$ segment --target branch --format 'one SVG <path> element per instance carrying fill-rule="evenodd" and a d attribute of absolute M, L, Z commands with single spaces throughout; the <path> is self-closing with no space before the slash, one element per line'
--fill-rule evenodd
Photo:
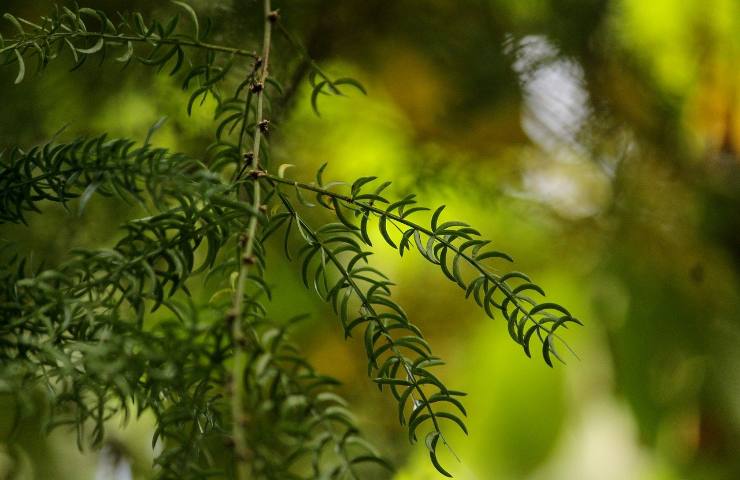
<path fill-rule="evenodd" d="M 492 317 L 492 306 L 502 312 L 509 325 L 509 332 L 513 339 L 522 345 L 526 354 L 530 356 L 530 341 L 535 332 L 542 343 L 542 355 L 547 365 L 552 366 L 551 354 L 562 361 L 553 341 L 559 340 L 569 348 L 556 332 L 559 327 L 567 327 L 567 323 L 582 324 L 563 307 L 554 303 L 538 303 L 527 295 L 528 291 L 544 295 L 544 291 L 521 272 L 511 272 L 500 276 L 493 273 L 481 262 L 490 257 L 512 261 L 508 255 L 496 251 L 480 252 L 481 248 L 490 242 L 474 238 L 480 234 L 463 222 L 447 222 L 437 225 L 443 207 L 436 209 L 430 229 L 408 219 L 409 215 L 427 208 L 414 207 L 404 212 L 405 208 L 416 203 L 412 195 L 390 205 L 385 209 L 375 206 L 375 202 L 390 203 L 379 194 L 389 183 L 384 184 L 374 193 L 362 193 L 362 187 L 372 181 L 376 177 L 363 177 L 353 184 L 351 197 L 321 187 L 320 173 L 318 177 L 318 186 L 289 180 L 273 175 L 265 174 L 265 178 L 272 183 L 289 185 L 299 189 L 316 193 L 320 204 L 335 211 L 339 219 L 348 226 L 361 232 L 363 241 L 371 245 L 367 230 L 367 218 L 371 213 L 379 218 L 379 228 L 386 242 L 403 254 L 404 249 L 409 248 L 412 236 L 419 251 L 425 259 L 440 266 L 445 275 L 466 291 L 466 297 L 473 293 L 477 303 Z M 387 226 L 388 221 L 406 226 L 402 239 L 397 246 L 388 233 Z M 480 275 L 469 283 L 461 272 L 460 260 L 462 259 Z M 341 210 L 341 204 L 363 218 L 359 228 L 350 223 Z M 493 296 L 499 292 L 504 298 L 499 304 Z M 448 250 L 454 254 L 454 260 L 450 262 L 447 257 Z M 429 238 L 425 246 L 421 238 L 421 233 Z M 516 287 L 508 284 L 513 280 L 521 281 Z M 459 246 L 452 242 L 462 238 L 462 242 Z M 331 199 L 330 206 L 323 198 Z M 533 324 L 527 329 L 528 321 Z"/>
<path fill-rule="evenodd" d="M 317 262 L 314 282 L 322 299 L 331 303 L 335 311 L 339 314 L 346 336 L 350 336 L 353 328 L 365 323 L 365 347 L 368 358 L 368 375 L 375 369 L 378 375 L 374 380 L 380 388 L 387 385 L 398 402 L 400 424 L 406 424 L 405 408 L 409 399 L 412 407 L 408 418 L 409 440 L 416 440 L 415 430 L 426 420 L 431 420 L 434 430 L 427 435 L 427 445 L 434 444 L 435 448 L 429 448 L 432 461 L 441 473 L 449 475 L 437 462 L 436 443 L 440 438 L 451 451 L 438 422 L 442 418 L 454 421 L 467 434 L 463 421 L 455 414 L 448 412 L 437 412 L 432 407 L 432 403 L 443 402 L 456 406 L 465 416 L 463 405 L 453 397 L 461 393 L 448 390 L 427 368 L 442 363 L 438 358 L 431 356 L 428 345 L 417 328 L 410 323 L 402 309 L 391 300 L 388 286 L 392 283 L 371 267 L 356 268 L 360 262 L 366 262 L 370 253 L 362 250 L 352 237 L 355 233 L 342 224 L 330 224 L 318 231 L 313 230 L 299 215 L 282 192 L 277 193 L 287 212 L 277 217 L 278 226 L 289 217 L 286 240 L 293 221 L 307 244 L 300 252 L 303 259 L 302 273 L 304 282 L 308 287 L 307 276 L 313 259 L 320 257 L 322 262 Z M 360 318 L 350 321 L 348 301 L 353 294 L 359 301 Z M 332 265 L 341 278 L 333 287 L 329 287 L 327 264 Z M 346 267 L 337 257 L 345 252 L 354 255 Z M 418 358 L 412 362 L 401 352 L 401 348 L 417 354 Z M 429 397 L 421 385 L 431 385 L 439 390 Z M 391 334 L 391 330 L 401 330 L 409 335 L 396 338 Z M 365 291 L 358 282 L 368 283 L 370 287 Z M 323 279 L 324 294 L 317 288 Z M 321 238 L 322 232 L 331 236 L 325 241 Z M 397 378 L 399 368 L 403 369 L 403 378 Z M 381 313 L 375 306 L 388 310 Z M 378 339 L 383 339 L 383 345 L 377 345 Z M 381 277 L 376 280 L 373 275 Z"/>
<path fill-rule="evenodd" d="M 19 35 L 5 41 L 0 37 L 0 64 L 18 63 L 19 68 L 15 83 L 21 83 L 26 75 L 26 62 L 23 57 L 27 52 L 38 57 L 38 70 L 45 68 L 51 59 L 55 59 L 62 50 L 67 49 L 75 59 L 75 69 L 80 67 L 88 57 L 97 54 L 105 55 L 110 47 L 124 49 L 113 59 L 127 66 L 134 58 L 142 63 L 162 69 L 171 59 L 175 62 L 170 74 L 175 75 L 185 63 L 184 48 L 201 50 L 207 53 L 207 59 L 204 65 L 192 65 L 186 76 L 185 87 L 196 77 L 207 87 L 224 76 L 228 68 L 212 67 L 216 53 L 245 57 L 258 58 L 253 52 L 205 42 L 200 32 L 198 17 L 191 7 L 175 2 L 186 10 L 194 26 L 194 34 L 175 33 L 179 16 L 172 17 L 165 25 L 155 20 L 147 24 L 139 13 L 126 17 L 120 14 L 121 22 L 116 26 L 103 11 L 86 8 L 78 8 L 74 11 L 66 7 L 59 9 L 49 17 L 42 17 L 41 25 L 6 13 L 3 17 L 14 25 Z M 99 22 L 99 31 L 89 31 L 86 23 L 91 17 Z M 134 43 L 154 47 L 144 54 L 136 54 Z"/>
<path fill-rule="evenodd" d="M 40 44 L 51 43 L 60 40 L 89 39 L 96 40 L 102 40 L 115 46 L 126 46 L 128 42 L 147 44 L 152 46 L 163 45 L 187 47 L 251 58 L 258 58 L 257 54 L 251 51 L 210 43 L 191 40 L 184 38 L 161 38 L 155 34 L 147 37 L 131 35 L 76 31 L 58 32 L 45 35 L 37 35 L 29 37 L 18 37 L 4 39 L 8 45 L 0 49 L 0 55 L 4 54 L 13 50 L 25 50 L 33 48 Z"/>
<path fill-rule="evenodd" d="M 69 199 L 80 198 L 80 213 L 94 194 L 115 195 L 126 201 L 135 200 L 142 204 L 146 202 L 141 192 L 146 192 L 155 204 L 162 204 L 168 192 L 177 187 L 184 192 L 191 191 L 185 185 L 202 188 L 209 185 L 215 188 L 219 185 L 226 188 L 215 173 L 208 171 L 204 164 L 179 153 L 174 153 L 162 148 L 153 148 L 147 143 L 137 146 L 135 141 L 128 139 L 107 139 L 106 135 L 91 138 L 79 138 L 67 143 L 51 143 L 31 149 L 27 152 L 19 148 L 13 148 L 7 156 L 0 153 L 0 222 L 25 223 L 25 211 L 40 211 L 37 204 L 43 201 L 61 203 L 66 209 Z"/>
<path fill-rule="evenodd" d="M 258 315 L 250 323 L 255 341 L 244 374 L 248 384 L 249 411 L 260 413 L 250 417 L 247 431 L 252 443 L 259 446 L 254 453 L 260 458 L 251 464 L 251 473 L 256 478 L 298 478 L 293 470 L 306 464 L 308 455 L 314 468 L 312 478 L 345 478 L 346 473 L 356 480 L 355 466 L 364 463 L 374 463 L 387 469 L 393 470 L 361 436 L 344 400 L 330 390 L 340 383 L 333 378 L 319 374 L 287 339 L 289 329 L 306 316 L 296 317 L 283 326 Z M 337 464 L 327 460 L 338 460 Z"/>

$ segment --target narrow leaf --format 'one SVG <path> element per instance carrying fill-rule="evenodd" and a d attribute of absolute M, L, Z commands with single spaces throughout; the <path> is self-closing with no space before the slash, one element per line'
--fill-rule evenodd
<path fill-rule="evenodd" d="M 19 65 L 19 71 L 14 83 L 19 85 L 23 80 L 25 76 L 26 69 L 24 60 L 19 50 L 16 49 L 15 52 Z"/>
<path fill-rule="evenodd" d="M 84 54 L 92 54 L 96 53 L 102 49 L 105 43 L 103 37 L 100 37 L 97 41 L 92 47 L 82 49 L 77 47 L 77 51 Z"/>
<path fill-rule="evenodd" d="M 176 0 L 171 0 L 172 3 L 182 8 L 187 12 L 191 19 L 194 25 L 195 31 L 194 35 L 194 39 L 198 42 L 200 37 L 200 28 L 198 19 L 197 15 L 195 11 L 191 6 L 184 2 Z"/>
<path fill-rule="evenodd" d="M 80 217 L 83 213 L 85 208 L 89 201 L 92 197 L 95 192 L 102 183 L 98 181 L 92 183 L 85 189 L 80 198 L 78 210 L 78 214 Z"/>

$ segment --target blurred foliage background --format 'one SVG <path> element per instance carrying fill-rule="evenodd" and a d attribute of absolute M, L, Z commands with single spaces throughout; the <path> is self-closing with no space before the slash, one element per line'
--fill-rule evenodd
<path fill-rule="evenodd" d="M 396 296 L 448 364 L 442 375 L 451 387 L 468 392 L 469 436 L 451 439 L 463 462 L 443 461 L 461 479 L 740 479 L 740 67 L 740 4 L 735 0 L 516 0 L 361 2 L 307 0 L 279 3 L 282 19 L 329 72 L 360 79 L 370 95 L 324 100 L 320 119 L 311 110 L 304 68 L 286 42 L 276 41 L 273 72 L 284 79 L 289 91 L 273 121 L 272 154 L 275 162 L 296 164 L 290 175 L 308 179 L 321 163 L 329 161 L 329 177 L 349 180 L 365 174 L 395 179 L 395 193 L 418 192 L 424 205 L 447 204 L 454 217 L 470 221 L 546 289 L 548 294 L 582 319 L 587 326 L 570 333 L 570 343 L 581 359 L 551 370 L 537 359 L 528 360 L 508 337 L 502 321 L 489 320 L 450 283 L 413 255 L 402 260 L 390 250 L 377 249 L 379 265 L 398 283 Z M 63 137 L 104 132 L 143 139 L 149 126 L 165 115 L 170 119 L 155 139 L 159 144 L 200 156 L 211 141 L 214 122 L 208 104 L 187 118 L 187 97 L 175 80 L 137 65 L 121 72 L 119 66 L 89 64 L 69 74 L 69 62 L 59 61 L 36 79 L 13 88 L 13 69 L 0 71 L 0 148 L 41 144 L 66 125 Z M 399 466 L 398 479 L 436 478 L 423 448 L 411 448 L 396 421 L 393 404 L 367 381 L 361 346 L 344 340 L 333 315 L 294 281 L 297 266 L 281 261 L 276 251 L 270 281 L 279 286 L 275 314 L 315 313 L 298 338 L 320 369 L 341 379 L 366 431 Z M 41 434 L 43 414 L 24 419 L 14 442 L 0 442 L 0 478 L 129 478 L 127 472 L 105 473 L 107 451 L 78 453 L 71 434 L 60 429 L 48 438 Z M 56 264 L 72 247 L 110 245 L 120 220 L 134 213 L 117 203 L 99 201 L 72 223 L 61 209 L 33 217 L 29 228 L 3 227 L 2 237 L 18 239 L 37 257 Z M 219 43 L 252 47 L 261 33 L 254 0 L 192 0 L 199 13 L 213 19 Z M 151 463 L 151 420 L 144 417 L 124 428 L 112 423 L 109 441 L 127 451 L 133 478 L 147 478 Z M 175 12 L 170 3 L 139 0 L 92 0 L 85 5 L 112 11 L 139 10 L 150 16 Z M 32 19 L 51 11 L 51 1 L 3 0 L 1 10 Z M 6 401 L 0 411 L 1 440 L 11 428 L 16 411 Z"/>

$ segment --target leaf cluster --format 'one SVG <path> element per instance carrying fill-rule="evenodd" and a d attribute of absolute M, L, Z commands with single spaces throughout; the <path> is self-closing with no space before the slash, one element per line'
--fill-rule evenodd
<path fill-rule="evenodd" d="M 270 242 L 278 244 L 307 288 L 332 307 L 346 336 L 361 337 L 370 379 L 393 398 L 399 423 L 406 426 L 411 443 L 423 436 L 432 463 L 442 475 L 451 476 L 438 460 L 438 445 L 449 446 L 444 433 L 449 425 L 467 432 L 462 392 L 449 388 L 435 368 L 443 364 L 410 316 L 392 296 L 393 282 L 371 262 L 374 232 L 402 256 L 413 249 L 474 300 L 488 316 L 502 315 L 512 339 L 530 356 L 536 338 L 545 363 L 562 360 L 560 331 L 578 320 L 559 304 L 543 301 L 544 290 L 521 271 L 500 272 L 510 256 L 494 248 L 468 223 L 443 219 L 443 206 L 433 211 L 418 205 L 413 193 L 395 201 L 385 193 L 391 182 L 378 183 L 376 176 L 362 177 L 350 185 L 323 181 L 324 166 L 311 184 L 285 179 L 286 165 L 271 167 L 269 148 L 271 98 L 285 94 L 279 81 L 268 75 L 266 60 L 244 50 L 207 43 L 210 28 L 187 3 L 174 2 L 189 21 L 188 31 L 179 30 L 181 16 L 146 22 L 140 14 L 121 15 L 114 21 L 98 9 L 61 7 L 37 23 L 6 14 L 18 35 L 0 41 L 0 63 L 18 65 L 17 84 L 26 78 L 26 61 L 36 57 L 39 72 L 66 49 L 77 68 L 93 56 L 112 57 L 125 66 L 135 61 L 183 76 L 183 88 L 192 90 L 186 111 L 210 97 L 216 100 L 214 141 L 203 160 L 151 145 L 155 124 L 143 143 L 102 135 L 24 149 L 17 147 L 0 155 L 0 223 L 22 223 L 52 202 L 80 215 L 96 196 L 109 196 L 143 207 L 148 215 L 123 221 L 121 238 L 111 248 L 77 249 L 51 267 L 35 266 L 11 244 L 2 248 L 0 270 L 0 390 L 22 401 L 31 386 L 44 386 L 53 413 L 48 426 L 70 425 L 82 446 L 85 436 L 96 446 L 105 442 L 105 424 L 115 418 L 151 411 L 157 422 L 152 445 L 163 445 L 155 464 L 161 478 L 203 478 L 223 475 L 240 478 L 246 469 L 254 478 L 362 478 L 366 468 L 391 469 L 385 460 L 361 435 L 347 404 L 332 391 L 337 381 L 317 373 L 288 337 L 295 320 L 280 322 L 268 317 L 271 287 L 265 279 Z M 311 103 L 318 116 L 318 99 L 325 95 L 343 95 L 345 86 L 366 92 L 355 79 L 328 77 L 272 11 L 267 16 L 310 66 Z M 304 212 L 317 207 L 332 219 L 314 227 Z M 212 295 L 208 304 L 198 306 L 190 295 L 196 287 Z M 250 61 L 243 80 L 232 81 L 233 64 Z M 416 220 L 425 211 L 432 214 L 424 223 Z M 269 54 L 269 29 L 263 51 Z"/>
<path fill-rule="evenodd" d="M 254 53 L 239 49 L 207 43 L 211 27 L 209 20 L 202 27 L 197 15 L 191 7 L 183 2 L 173 1 L 190 19 L 192 32 L 185 32 L 178 28 L 182 19 L 178 13 L 163 22 L 156 20 L 147 21 L 137 12 L 127 15 L 119 14 L 117 18 L 111 18 L 102 10 L 76 6 L 72 9 L 65 6 L 57 7 L 53 14 L 42 18 L 38 23 L 6 13 L 2 16 L 15 28 L 16 37 L 0 39 L 0 64 L 17 64 L 18 73 L 14 83 L 19 84 L 25 79 L 28 60 L 35 60 L 36 68 L 39 72 L 65 51 L 74 59 L 73 70 L 79 68 L 92 57 L 97 56 L 102 61 L 109 56 L 125 67 L 134 61 L 162 70 L 167 66 L 171 76 L 186 68 L 185 86 L 195 79 L 202 80 L 205 87 L 216 82 L 228 72 L 228 68 L 214 68 L 213 63 L 217 54 L 223 54 L 230 58 L 237 57 L 256 57 Z M 186 54 L 188 50 L 205 52 L 205 57 L 199 64 Z"/>

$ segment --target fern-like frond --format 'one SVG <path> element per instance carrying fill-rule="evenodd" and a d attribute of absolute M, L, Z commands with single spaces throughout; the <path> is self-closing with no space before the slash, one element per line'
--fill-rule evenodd
<path fill-rule="evenodd" d="M 198 17 L 192 8 L 181 2 L 176 2 L 185 12 L 192 24 L 188 33 L 179 29 L 180 15 L 174 15 L 164 22 L 156 20 L 146 21 L 139 12 L 131 15 L 119 14 L 117 19 L 112 19 L 100 9 L 57 7 L 53 14 L 41 18 L 38 23 L 6 13 L 3 17 L 13 25 L 17 33 L 15 37 L 3 39 L 0 44 L 0 64 L 18 64 L 18 72 L 15 83 L 21 83 L 27 74 L 27 61 L 34 60 L 39 71 L 65 51 L 72 55 L 76 69 L 96 54 L 101 58 L 109 57 L 126 66 L 133 60 L 162 69 L 169 65 L 171 76 L 187 66 L 186 85 L 194 77 L 203 75 L 206 83 L 216 80 L 225 74 L 228 68 L 217 69 L 213 64 L 215 55 L 225 55 L 230 58 L 239 57 L 257 58 L 254 52 L 213 44 L 206 42 L 210 27 L 201 29 Z M 185 57 L 188 49 L 205 52 L 207 62 L 189 67 Z"/>
<path fill-rule="evenodd" d="M 28 215 L 53 202 L 82 211 L 97 194 L 140 204 L 150 215 L 121 223 L 122 237 L 110 248 L 75 250 L 49 267 L 30 268 L 30 262 L 0 244 L 0 392 L 21 396 L 41 384 L 55 408 L 51 426 L 70 425 L 76 429 L 79 444 L 88 434 L 95 445 L 103 443 L 105 423 L 115 416 L 152 411 L 157 422 L 153 443 L 165 446 L 156 461 L 159 478 L 205 478 L 211 476 L 272 479 L 361 478 L 366 468 L 390 467 L 361 435 L 344 401 L 332 391 L 336 381 L 318 373 L 288 339 L 289 326 L 269 319 L 264 299 L 272 299 L 266 278 L 268 242 L 279 235 L 287 258 L 298 258 L 302 282 L 334 309 L 346 336 L 362 335 L 370 378 L 396 400 L 398 418 L 413 443 L 423 430 L 432 463 L 441 474 L 451 476 L 437 461 L 438 443 L 448 446 L 442 429 L 453 422 L 467 434 L 462 392 L 449 389 L 432 368 L 443 364 L 391 294 L 393 283 L 370 263 L 371 223 L 385 242 L 402 254 L 414 249 L 475 300 L 488 316 L 503 315 L 512 338 L 530 355 L 537 338 L 548 366 L 558 357 L 561 328 L 579 322 L 564 307 L 541 299 L 545 292 L 524 273 L 494 268 L 493 262 L 513 261 L 506 253 L 491 249 L 479 232 L 465 222 L 443 220 L 443 206 L 435 210 L 427 222 L 413 220 L 424 210 L 412 195 L 393 201 L 383 194 L 390 182 L 375 186 L 376 177 L 361 177 L 345 190 L 337 189 L 341 182 L 323 183 L 323 166 L 312 184 L 284 179 L 285 167 L 270 168 L 271 96 L 284 94 L 282 84 L 269 73 L 273 31 L 279 31 L 300 55 L 307 75 L 312 88 L 311 105 L 318 116 L 321 96 L 344 94 L 347 86 L 366 93 L 361 83 L 349 78 L 330 78 L 282 23 L 270 0 L 262 0 L 263 35 L 260 53 L 209 43 L 210 22 L 203 22 L 186 2 L 171 0 L 188 21 L 181 30 L 181 16 L 147 22 L 138 12 L 112 19 L 100 9 L 60 7 L 37 23 L 8 14 L 3 15 L 16 31 L 13 38 L 0 38 L 0 64 L 17 67 L 16 84 L 26 79 L 29 61 L 36 61 L 38 72 L 62 54 L 72 57 L 76 69 L 92 58 L 113 58 L 125 67 L 134 61 L 182 76 L 182 88 L 191 90 L 187 111 L 213 97 L 216 125 L 208 163 L 150 145 L 155 125 L 143 143 L 100 136 L 0 153 L 0 223 L 25 223 Z M 189 281 L 198 273 L 219 283 L 207 306 L 196 306 L 190 298 Z M 314 229 L 300 209 L 318 204 L 337 219 Z M 243 75 L 241 83 L 229 81 L 234 63 Z"/>
<path fill-rule="evenodd" d="M 465 291 L 467 297 L 472 295 L 478 305 L 492 318 L 495 311 L 499 311 L 507 322 L 510 336 L 521 345 L 525 353 L 530 357 L 532 340 L 535 336 L 540 340 L 543 359 L 552 367 L 552 357 L 563 360 L 556 347 L 556 341 L 566 345 L 559 335 L 559 328 L 567 328 L 569 323 L 581 324 L 568 310 L 556 303 L 538 301 L 534 295 L 544 296 L 544 291 L 525 274 L 516 271 L 500 274 L 492 272 L 489 261 L 513 261 L 506 253 L 486 248 L 490 242 L 480 238 L 480 233 L 465 222 L 455 221 L 440 222 L 443 206 L 434 211 L 428 227 L 411 220 L 411 216 L 429 209 L 418 206 L 413 194 L 396 201 L 390 201 L 381 194 L 389 182 L 370 190 L 366 187 L 377 177 L 363 177 L 354 182 L 348 195 L 324 188 L 319 173 L 315 185 L 296 182 L 272 175 L 265 177 L 271 182 L 291 185 L 298 189 L 315 193 L 318 204 L 333 211 L 346 227 L 355 232 L 366 244 L 371 245 L 367 222 L 372 217 L 378 218 L 378 229 L 386 243 L 400 252 L 401 256 L 407 250 L 414 248 L 429 262 L 439 266 L 443 274 Z M 360 219 L 358 227 L 351 220 L 354 216 Z M 400 235 L 393 233 L 391 226 L 397 228 Z"/>
<path fill-rule="evenodd" d="M 217 111 L 222 111 L 221 103 L 224 96 L 220 86 L 232 69 L 235 60 L 247 58 L 259 63 L 259 57 L 253 52 L 206 42 L 210 29 L 210 21 L 204 22 L 204 29 L 195 11 L 184 2 L 172 1 L 189 17 L 191 25 L 188 31 L 179 29 L 180 15 L 174 15 L 165 22 L 154 20 L 146 22 L 140 13 L 118 14 L 118 19 L 112 19 L 100 9 L 57 7 L 53 14 L 42 18 L 37 23 L 5 13 L 4 18 L 12 24 L 18 33 L 14 38 L 3 39 L 0 35 L 0 65 L 17 64 L 16 84 L 20 83 L 27 77 L 27 63 L 35 60 L 37 73 L 41 71 L 53 60 L 66 51 L 74 60 L 74 70 L 80 67 L 91 57 L 98 57 L 101 62 L 110 57 L 125 68 L 133 61 L 156 68 L 158 72 L 167 69 L 171 77 L 179 73 L 182 78 L 182 89 L 192 91 L 186 108 L 189 115 L 196 105 L 203 105 L 208 98 L 215 100 Z"/>
<path fill-rule="evenodd" d="M 307 288 L 313 288 L 322 299 L 330 304 L 340 320 L 347 338 L 362 327 L 365 348 L 368 361 L 368 373 L 381 390 L 387 387 L 398 403 L 398 416 L 400 424 L 408 426 L 409 441 L 415 442 L 420 425 L 428 425 L 427 444 L 433 445 L 429 452 L 440 472 L 447 474 L 437 461 L 436 438 L 446 443 L 442 430 L 443 421 L 453 421 L 467 434 L 463 418 L 467 413 L 458 398 L 464 393 L 448 389 L 430 369 L 443 363 L 433 355 L 419 328 L 410 322 L 404 310 L 392 299 L 390 288 L 393 284 L 387 277 L 368 263 L 369 252 L 362 249 L 362 241 L 356 230 L 341 223 L 332 223 L 315 230 L 300 216 L 285 193 L 277 191 L 285 211 L 273 215 L 266 229 L 268 235 L 283 227 L 286 250 L 292 230 L 305 242 L 296 255 L 301 262 L 301 277 Z"/>
<path fill-rule="evenodd" d="M 293 325 L 304 317 L 297 317 L 284 324 L 279 324 L 257 314 L 252 316 L 250 326 L 252 332 L 248 360 L 245 371 L 246 405 L 248 412 L 259 412 L 259 415 L 249 415 L 242 421 L 254 458 L 250 463 L 252 478 L 271 479 L 358 478 L 358 468 L 364 464 L 374 464 L 386 469 L 392 468 L 361 435 L 346 402 L 332 390 L 339 384 L 335 379 L 318 374 L 289 340 L 289 332 Z"/>
<path fill-rule="evenodd" d="M 253 213 L 247 206 L 225 209 L 211 202 L 201 206 L 195 205 L 179 206 L 152 217 L 130 221 L 125 224 L 126 235 L 112 249 L 76 250 L 72 258 L 53 270 L 46 270 L 17 279 L 1 306 L 4 315 L 9 320 L 1 326 L 1 333 L 9 337 L 23 338 L 23 332 L 43 333 L 47 339 L 63 338 L 71 329 L 78 336 L 100 324 L 99 318 L 105 314 L 120 310 L 124 304 L 139 323 L 148 310 L 155 310 L 161 305 L 169 306 L 168 298 L 180 290 L 188 291 L 185 282 L 192 273 L 214 266 L 219 251 L 233 238 L 232 232 L 243 226 Z M 205 244 L 205 251 L 201 266 L 196 264 L 197 249 Z"/>
<path fill-rule="evenodd" d="M 221 182 L 217 174 L 198 161 L 166 149 L 153 147 L 147 142 L 141 146 L 131 139 L 108 139 L 105 134 L 94 138 L 81 138 L 65 143 L 51 143 L 26 150 L 17 147 L 0 156 L 0 223 L 25 223 L 26 212 L 40 212 L 39 203 L 44 201 L 60 203 L 66 207 L 70 199 L 79 198 L 78 210 L 82 211 L 94 194 L 114 195 L 128 202 L 134 201 L 144 205 L 151 203 L 161 207 L 176 190 L 186 195 L 189 191 L 206 189 L 220 190 L 223 198 L 227 197 L 227 186 Z"/>

